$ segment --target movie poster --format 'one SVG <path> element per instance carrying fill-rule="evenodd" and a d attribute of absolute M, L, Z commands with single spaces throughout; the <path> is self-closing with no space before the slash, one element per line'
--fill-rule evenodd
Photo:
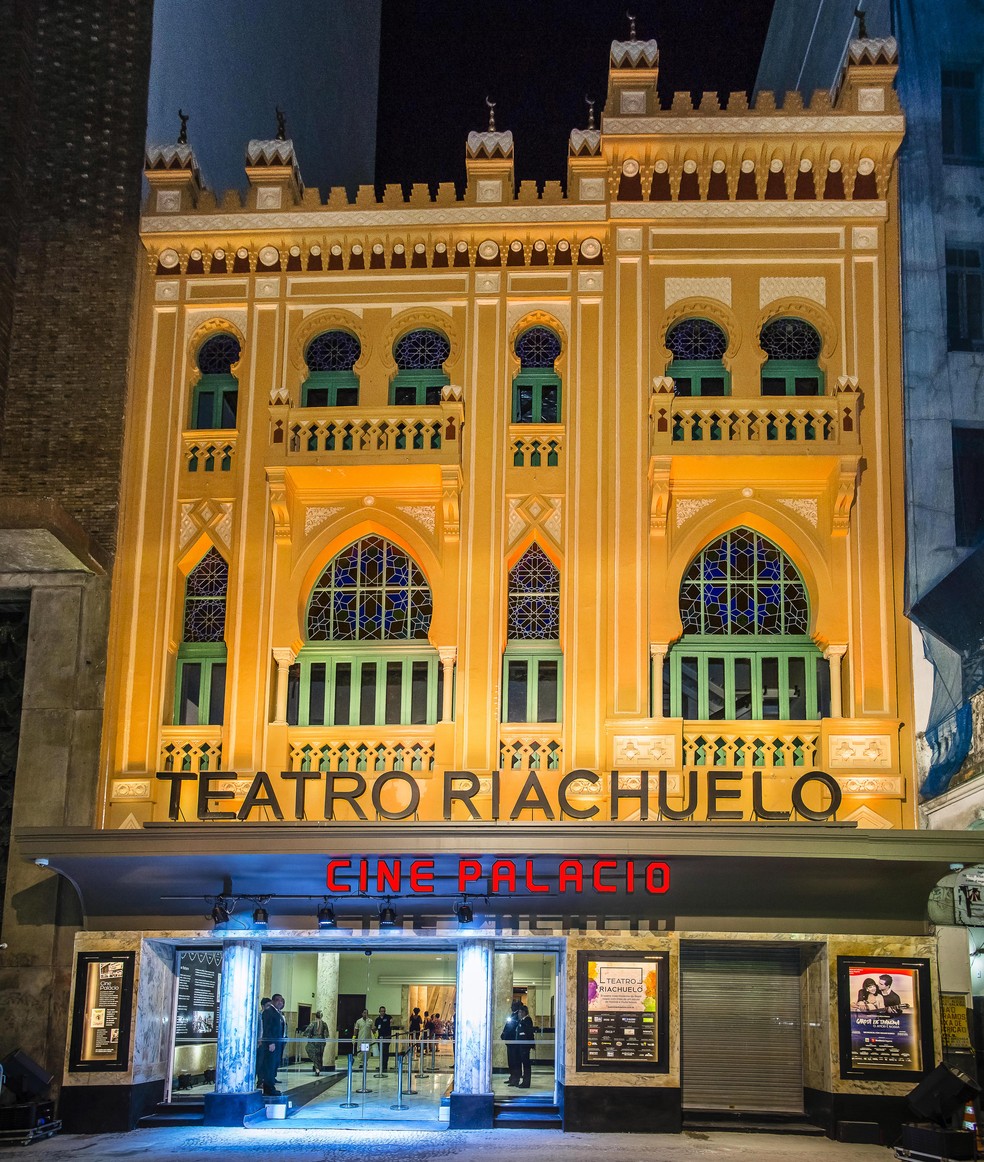
<path fill-rule="evenodd" d="M 580 1063 L 582 1067 L 622 1070 L 649 1069 L 660 1070 L 665 1067 L 666 992 L 667 988 L 665 953 L 646 956 L 611 954 L 596 957 L 592 954 L 579 953 L 579 978 L 581 1001 L 579 1028 Z"/>
<path fill-rule="evenodd" d="M 931 1016 L 928 1000 L 928 962 L 891 959 L 867 960 L 840 958 L 838 962 L 839 976 L 839 1003 L 841 1011 L 841 1054 L 842 1076 L 900 1078 L 920 1076 L 931 1062 Z"/>
<path fill-rule="evenodd" d="M 77 959 L 70 1067 L 74 1070 L 119 1070 L 127 1067 L 133 984 L 134 952 L 78 954 Z"/>

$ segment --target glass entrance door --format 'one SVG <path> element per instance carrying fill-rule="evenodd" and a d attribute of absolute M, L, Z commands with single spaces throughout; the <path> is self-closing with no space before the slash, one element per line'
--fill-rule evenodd
<path fill-rule="evenodd" d="M 284 995 L 287 1039 L 277 1073 L 276 1088 L 292 1102 L 288 1115 L 293 1124 L 356 1121 L 446 1122 L 453 1079 L 455 1002 L 457 959 L 455 951 L 410 952 L 367 950 L 270 952 L 262 955 L 261 996 Z"/>
<path fill-rule="evenodd" d="M 493 1087 L 497 1100 L 526 1097 L 554 1102 L 556 1090 L 557 1027 L 564 1014 L 558 1014 L 557 993 L 557 953 L 525 951 L 496 951 L 493 972 Z"/>

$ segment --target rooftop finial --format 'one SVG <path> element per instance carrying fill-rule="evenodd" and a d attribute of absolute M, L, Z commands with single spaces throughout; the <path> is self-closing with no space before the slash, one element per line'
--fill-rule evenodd
<path fill-rule="evenodd" d="M 629 40 L 633 42 L 636 40 L 636 17 L 627 11 L 626 16 L 629 22 Z"/>
<path fill-rule="evenodd" d="M 592 132 L 595 128 L 595 100 L 591 98 L 586 94 L 584 99 L 588 107 L 588 121 L 587 130 Z"/>
<path fill-rule="evenodd" d="M 188 141 L 187 132 L 187 124 L 189 120 L 189 115 L 184 114 L 179 107 L 178 114 L 181 124 L 177 144 L 182 145 L 186 145 Z"/>
<path fill-rule="evenodd" d="M 858 38 L 862 40 L 868 39 L 868 33 L 866 23 L 866 14 L 860 6 L 854 9 L 854 15 L 858 20 Z"/>
<path fill-rule="evenodd" d="M 275 109 L 277 121 L 277 130 L 276 139 L 281 141 L 286 140 L 287 134 L 285 113 L 277 105 Z"/>
<path fill-rule="evenodd" d="M 489 110 L 489 117 L 488 132 L 492 133 L 496 132 L 494 110 L 497 103 L 487 96 L 486 99 L 486 104 Z"/>

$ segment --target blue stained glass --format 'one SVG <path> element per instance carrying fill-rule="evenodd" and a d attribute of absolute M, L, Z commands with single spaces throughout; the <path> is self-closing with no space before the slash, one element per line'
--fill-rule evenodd
<path fill-rule="evenodd" d="M 217 643 L 224 640 L 225 611 L 228 582 L 228 565 L 213 546 L 203 557 L 187 577 L 185 593 L 184 620 L 184 642 Z"/>
<path fill-rule="evenodd" d="M 230 374 L 231 367 L 240 360 L 241 348 L 238 340 L 230 334 L 220 333 L 206 340 L 199 349 L 197 355 L 197 365 L 203 375 L 220 374 Z"/>
<path fill-rule="evenodd" d="M 308 609 L 308 639 L 312 641 L 369 641 L 426 639 L 432 614 L 432 600 L 429 587 L 420 569 L 404 551 L 377 536 L 367 536 L 343 550 L 330 562 L 314 587 Z M 413 617 L 406 616 L 412 608 Z"/>
<path fill-rule="evenodd" d="M 508 610 L 508 637 L 513 640 L 559 640 L 560 572 L 540 546 L 534 542 L 509 573 Z"/>
<path fill-rule="evenodd" d="M 407 333 L 396 342 L 393 352 L 399 370 L 441 370 L 450 354 L 450 344 L 446 336 L 435 330 L 419 329 Z"/>
<path fill-rule="evenodd" d="M 319 372 L 351 371 L 361 354 L 361 344 L 355 336 L 345 331 L 333 330 L 318 335 L 310 343 L 305 354 L 305 360 L 310 371 Z"/>
<path fill-rule="evenodd" d="M 523 332 L 516 340 L 515 351 L 522 368 L 552 369 L 561 352 L 561 342 L 557 335 L 545 326 L 534 326 Z"/>
<path fill-rule="evenodd" d="M 820 355 L 822 343 L 819 334 L 808 322 L 797 318 L 787 317 L 773 320 L 764 325 L 760 334 L 760 345 L 770 359 L 797 361 L 816 361 Z"/>
<path fill-rule="evenodd" d="M 722 359 L 727 347 L 727 339 L 723 330 L 711 321 L 700 318 L 684 319 L 672 327 L 667 333 L 666 344 L 675 359 L 694 361 L 714 361 Z"/>
<path fill-rule="evenodd" d="M 685 575 L 680 590 L 681 615 L 685 632 L 705 634 L 738 634 L 787 635 L 808 633 L 809 619 L 808 601 L 805 587 L 794 565 L 778 547 L 751 529 L 734 529 L 699 553 Z"/>

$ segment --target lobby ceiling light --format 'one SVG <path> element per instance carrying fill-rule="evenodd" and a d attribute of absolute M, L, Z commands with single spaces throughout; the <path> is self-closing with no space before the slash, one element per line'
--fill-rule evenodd
<path fill-rule="evenodd" d="M 379 928 L 394 928 L 397 924 L 397 916 L 388 899 L 386 904 L 380 907 L 379 912 Z"/>
<path fill-rule="evenodd" d="M 268 911 L 260 904 L 253 912 L 253 926 L 257 928 L 267 928 L 269 919 Z"/>
<path fill-rule="evenodd" d="M 337 927 L 337 922 L 333 906 L 326 901 L 317 911 L 317 918 L 318 928 L 321 930 L 333 929 Z"/>

